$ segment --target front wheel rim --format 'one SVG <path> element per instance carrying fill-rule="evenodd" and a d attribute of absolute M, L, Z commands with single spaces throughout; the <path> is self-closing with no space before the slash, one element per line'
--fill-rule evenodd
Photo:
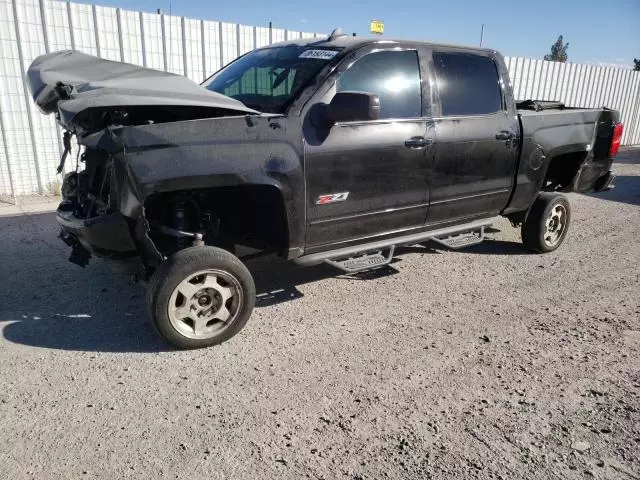
<path fill-rule="evenodd" d="M 548 247 L 554 247 L 558 245 L 562 238 L 566 230 L 568 216 L 565 206 L 558 204 L 553 207 L 545 223 L 544 243 Z"/>
<path fill-rule="evenodd" d="M 237 320 L 244 302 L 243 289 L 237 278 L 228 272 L 215 269 L 207 269 L 190 274 L 175 287 L 171 295 L 167 311 L 170 322 L 176 331 L 187 338 L 202 340 L 210 339 L 219 335 L 226 330 Z"/>

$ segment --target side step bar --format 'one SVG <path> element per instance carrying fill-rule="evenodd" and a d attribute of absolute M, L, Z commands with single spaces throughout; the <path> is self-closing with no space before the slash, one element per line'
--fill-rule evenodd
<path fill-rule="evenodd" d="M 391 245 L 386 256 L 383 254 L 382 250 L 371 253 L 360 254 L 357 256 L 352 256 L 341 260 L 325 259 L 324 262 L 347 273 L 353 273 L 381 267 L 391 263 L 395 249 L 395 245 Z"/>
<path fill-rule="evenodd" d="M 382 250 L 392 247 L 415 244 L 429 240 L 436 240 L 445 245 L 450 246 L 447 242 L 464 246 L 481 241 L 484 236 L 484 228 L 490 226 L 501 217 L 493 217 L 463 224 L 381 240 L 359 245 L 351 246 L 328 251 L 304 255 L 292 261 L 297 264 L 303 266 L 317 265 L 326 261 L 337 263 L 336 259 L 350 259 L 369 252 L 376 252 L 382 257 Z M 357 263 L 347 264 L 347 268 L 352 265 L 357 270 L 347 270 L 351 272 L 383 265 L 389 263 L 393 254 L 391 249 L 388 261 L 382 262 L 378 256 L 375 261 L 363 261 L 361 265 Z M 470 232 L 481 231 L 479 238 L 475 233 L 471 233 L 477 240 L 472 239 L 460 241 L 448 240 L 460 235 L 467 237 Z M 365 268 L 358 268 L 368 263 L 373 264 Z M 474 240 L 470 244 L 469 240 Z"/>
<path fill-rule="evenodd" d="M 439 238 L 432 238 L 432 240 L 452 250 L 456 250 L 481 243 L 484 239 L 485 235 L 485 227 L 483 226 L 477 230 L 473 230 L 455 235 L 451 235 Z"/>

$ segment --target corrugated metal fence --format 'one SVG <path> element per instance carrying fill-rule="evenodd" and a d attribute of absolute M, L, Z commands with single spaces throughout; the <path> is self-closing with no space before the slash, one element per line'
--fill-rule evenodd
<path fill-rule="evenodd" d="M 604 106 L 621 111 L 621 120 L 625 126 L 622 141 L 623 146 L 640 144 L 640 73 L 629 69 L 596 66 L 592 65 L 552 62 L 524 58 L 506 57 L 507 64 L 516 99 L 560 100 L 570 107 L 593 108 Z"/>
<path fill-rule="evenodd" d="M 60 185 L 55 171 L 61 152 L 61 136 L 52 116 L 42 116 L 32 103 L 24 82 L 24 72 L 35 57 L 47 52 L 66 49 L 75 49 L 109 59 L 132 63 L 185 75 L 198 83 L 238 56 L 255 48 L 293 38 L 314 38 L 317 34 L 273 28 L 240 25 L 51 0 L 0 0 L 0 195 L 9 197 L 37 193 L 54 193 Z M 560 100 L 571 106 L 594 107 L 603 105 L 621 110 L 626 127 L 623 144 L 640 144 L 640 73 L 629 70 L 572 64 L 564 64 L 519 58 L 507 58 L 509 70 L 517 98 Z"/>

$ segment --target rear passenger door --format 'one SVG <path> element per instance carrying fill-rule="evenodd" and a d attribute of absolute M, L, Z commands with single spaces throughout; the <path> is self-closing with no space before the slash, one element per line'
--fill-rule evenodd
<path fill-rule="evenodd" d="M 508 96 L 509 92 L 501 80 L 497 63 L 490 52 L 434 49 L 433 53 L 432 70 L 435 79 L 437 100 L 434 105 L 434 120 L 437 141 L 435 159 L 431 173 L 430 202 L 427 224 L 431 224 L 496 214 L 505 207 L 510 196 L 517 161 L 519 126 L 512 99 Z"/>

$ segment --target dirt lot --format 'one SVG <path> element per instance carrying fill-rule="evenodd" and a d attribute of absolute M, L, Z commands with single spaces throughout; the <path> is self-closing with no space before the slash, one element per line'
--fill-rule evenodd
<path fill-rule="evenodd" d="M 344 276 L 324 267 L 298 269 L 283 263 L 251 263 L 260 294 L 253 319 L 241 334 L 220 348 L 185 352 L 174 352 L 156 336 L 145 315 L 143 290 L 99 260 L 84 270 L 67 262 L 67 249 L 58 239 L 53 213 L 0 217 L 0 330 L 0 479 L 61 478 L 297 479 L 452 478 L 640 478 L 640 149 L 619 155 L 617 189 L 597 196 L 570 195 L 574 214 L 567 242 L 557 252 L 543 256 L 525 254 L 519 243 L 519 233 L 504 220 L 486 243 L 461 252 L 419 247 L 404 248 L 391 268 L 368 275 Z"/>

